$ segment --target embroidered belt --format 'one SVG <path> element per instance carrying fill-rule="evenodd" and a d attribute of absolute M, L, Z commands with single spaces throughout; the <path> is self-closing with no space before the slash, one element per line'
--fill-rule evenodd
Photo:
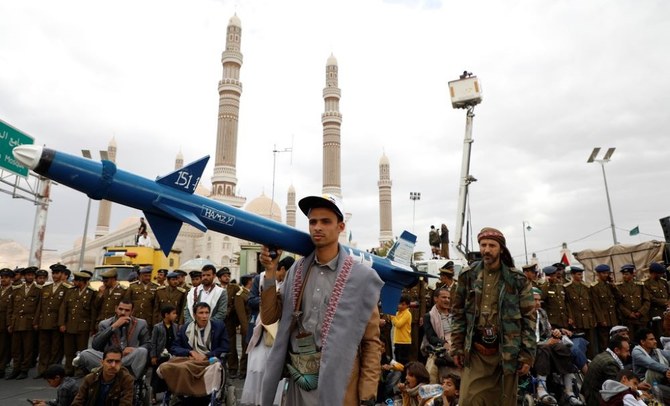
<path fill-rule="evenodd" d="M 499 350 L 497 346 L 495 347 L 487 347 L 482 344 L 477 342 L 473 342 L 473 346 L 477 352 L 483 355 L 488 356 L 496 355 L 497 354 Z"/>

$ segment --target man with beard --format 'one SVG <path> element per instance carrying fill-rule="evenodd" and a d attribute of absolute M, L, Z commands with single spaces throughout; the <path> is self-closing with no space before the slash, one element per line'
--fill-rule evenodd
<path fill-rule="evenodd" d="M 224 321 L 226 316 L 228 299 L 226 291 L 222 288 L 214 283 L 216 268 L 212 265 L 205 265 L 202 269 L 201 284 L 190 289 L 187 295 L 186 302 L 186 306 L 184 310 L 184 318 L 185 324 L 194 320 L 194 304 L 202 302 L 206 303 L 210 306 L 211 312 L 210 320 Z"/>
<path fill-rule="evenodd" d="M 156 279 L 155 283 L 160 287 L 161 286 L 166 286 L 167 284 L 167 278 L 168 270 L 163 268 L 158 270 L 156 275 Z"/>
<path fill-rule="evenodd" d="M 485 228 L 477 235 L 482 259 L 460 273 L 452 301 L 452 345 L 451 354 L 457 367 L 463 368 L 459 402 L 460 406 L 493 405 L 511 406 L 516 405 L 518 375 L 526 375 L 533 364 L 536 350 L 535 324 L 536 320 L 535 304 L 530 284 L 522 272 L 516 270 L 504 236 L 498 229 Z"/>
<path fill-rule="evenodd" d="M 443 286 L 435 290 L 433 297 L 435 304 L 424 317 L 423 327 L 425 333 L 424 338 L 424 342 L 436 349 L 443 348 L 447 353 L 450 349 L 452 319 L 449 311 L 450 305 L 450 291 L 449 287 Z M 434 384 L 439 382 L 439 377 L 445 375 L 446 371 L 446 364 L 437 359 L 437 355 L 434 353 L 429 355 L 426 366 L 430 376 L 430 383 Z"/>
<path fill-rule="evenodd" d="M 620 324 L 617 315 L 616 304 L 620 297 L 620 293 L 616 288 L 612 280 L 610 267 L 606 264 L 600 264 L 595 267 L 598 282 L 591 287 L 591 300 L 596 320 L 596 327 L 598 343 L 598 348 L 601 350 L 607 348 L 609 332 L 612 327 Z"/>
<path fill-rule="evenodd" d="M 630 355 L 630 347 L 629 340 L 622 336 L 615 336 L 610 340 L 609 345 L 605 350 L 597 355 L 590 363 L 588 370 L 584 376 L 581 392 L 585 397 L 587 406 L 599 406 L 600 397 L 599 392 L 604 382 L 609 379 L 615 379 L 618 372 L 624 368 L 624 364 Z"/>

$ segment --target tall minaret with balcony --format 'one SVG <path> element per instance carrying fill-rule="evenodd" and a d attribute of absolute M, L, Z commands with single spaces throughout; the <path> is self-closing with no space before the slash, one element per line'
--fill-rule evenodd
<path fill-rule="evenodd" d="M 95 238 L 101 237 L 109 233 L 109 227 L 111 215 L 111 208 L 112 202 L 105 200 L 101 200 L 99 204 L 97 224 L 95 232 Z M 115 163 L 117 150 L 117 146 L 114 136 L 110 141 L 108 145 L 107 152 L 108 160 Z"/>
<path fill-rule="evenodd" d="M 297 210 L 296 201 L 296 193 L 292 184 L 288 190 L 287 198 L 286 213 L 286 224 L 294 228 L 296 224 L 296 208 Z"/>
<path fill-rule="evenodd" d="M 379 162 L 379 179 L 378 183 L 379 195 L 380 231 L 379 242 L 382 247 L 387 241 L 393 241 L 392 220 L 392 182 L 390 176 L 390 164 L 387 156 L 383 154 Z"/>
<path fill-rule="evenodd" d="M 241 42 L 241 21 L 235 14 L 230 18 L 227 30 L 226 47 L 222 55 L 223 74 L 218 86 L 219 100 L 217 135 L 214 173 L 212 177 L 212 197 L 235 207 L 242 207 L 246 199 L 237 195 L 236 160 L 240 98 L 242 91 L 242 84 L 240 80 L 240 70 L 243 60 L 240 46 Z"/>
<path fill-rule="evenodd" d="M 326 70 L 326 86 L 323 90 L 323 96 L 325 104 L 325 109 L 322 115 L 323 137 L 323 193 L 330 193 L 342 199 L 341 184 L 341 140 L 340 140 L 342 116 L 339 110 L 339 102 L 341 95 L 341 91 L 338 85 L 338 67 L 336 58 L 331 54 L 327 61 Z"/>

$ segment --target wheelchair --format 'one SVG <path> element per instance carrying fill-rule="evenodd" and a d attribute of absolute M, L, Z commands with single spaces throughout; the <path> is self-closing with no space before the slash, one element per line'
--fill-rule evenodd
<path fill-rule="evenodd" d="M 555 403 L 544 400 L 537 397 L 537 389 L 540 384 L 538 378 L 530 374 L 519 377 L 518 388 L 517 403 L 519 406 L 554 405 L 570 405 L 569 400 L 565 395 L 562 383 L 562 375 L 553 373 L 547 377 L 546 388 L 547 393 L 556 401 Z M 583 380 L 583 376 L 581 372 L 576 372 L 573 382 L 573 393 L 578 394 L 580 400 L 585 405 L 586 401 L 583 395 L 580 394 L 580 390 Z"/>
<path fill-rule="evenodd" d="M 217 360 L 220 376 L 220 385 L 213 389 L 211 393 L 204 393 L 200 396 L 188 396 L 175 394 L 168 383 L 168 389 L 163 397 L 161 406 L 204 406 L 208 405 L 217 406 L 237 406 L 237 400 L 235 394 L 235 388 L 232 383 L 226 367 L 226 354 L 222 354 Z"/>

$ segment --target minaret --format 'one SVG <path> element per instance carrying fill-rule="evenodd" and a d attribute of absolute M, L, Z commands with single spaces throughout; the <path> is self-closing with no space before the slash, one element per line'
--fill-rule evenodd
<path fill-rule="evenodd" d="M 335 195 L 342 199 L 341 186 L 341 161 L 340 157 L 341 143 L 340 139 L 342 116 L 339 110 L 339 102 L 341 94 L 341 90 L 338 86 L 338 67 L 336 58 L 331 54 L 327 61 L 326 70 L 326 86 L 323 90 L 323 96 L 325 104 L 324 114 L 322 114 L 323 136 L 323 193 L 327 193 Z"/>
<path fill-rule="evenodd" d="M 386 241 L 393 241 L 392 220 L 392 191 L 391 193 L 392 182 L 390 176 L 390 164 L 387 156 L 383 154 L 379 162 L 379 179 L 378 183 L 379 195 L 380 231 L 380 246 L 383 246 Z"/>
<path fill-rule="evenodd" d="M 225 50 L 222 54 L 223 75 L 218 85 L 219 103 L 214 173 L 212 177 L 212 197 L 237 207 L 242 207 L 246 199 L 237 195 L 236 160 L 240 96 L 242 92 L 242 85 L 240 81 L 240 69 L 243 62 L 243 57 L 240 51 L 241 37 L 241 23 L 236 14 L 229 20 Z"/>
<path fill-rule="evenodd" d="M 97 238 L 108 234 L 111 214 L 111 202 L 106 200 L 101 200 L 99 204 L 97 224 L 95 234 L 95 238 Z M 117 149 L 117 145 L 114 137 L 110 140 L 107 151 L 108 161 L 115 162 L 116 155 Z"/>
<path fill-rule="evenodd" d="M 181 149 L 176 156 L 175 163 L 175 168 L 173 169 L 177 170 L 183 167 L 184 165 L 184 160 L 182 152 L 181 153 Z"/>
<path fill-rule="evenodd" d="M 286 224 L 294 228 L 296 224 L 296 195 L 294 187 L 291 185 L 288 190 L 287 198 L 286 215 Z"/>

